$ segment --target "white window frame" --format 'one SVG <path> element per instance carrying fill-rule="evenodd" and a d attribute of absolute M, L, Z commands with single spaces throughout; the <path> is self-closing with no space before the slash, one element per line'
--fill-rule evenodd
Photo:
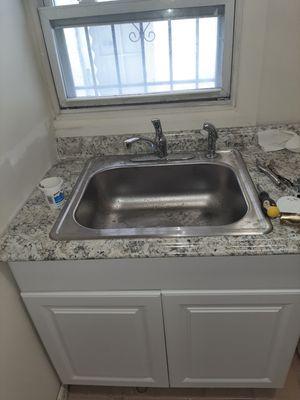
<path fill-rule="evenodd" d="M 169 103 L 178 102 L 205 101 L 224 100 L 230 101 L 231 91 L 233 49 L 235 6 L 235 0 L 115 0 L 105 0 L 104 2 L 98 3 L 92 3 L 64 6 L 57 6 L 39 7 L 39 13 L 42 27 L 53 77 L 60 105 L 62 109 L 106 106 L 125 106 Z M 68 98 L 64 82 L 62 69 L 59 62 L 58 51 L 53 26 L 64 23 L 73 25 L 80 20 L 80 23 L 96 16 L 114 15 L 152 11 L 159 11 L 169 9 L 208 6 L 220 6 L 225 5 L 224 28 L 223 59 L 222 70 L 222 87 L 220 88 L 161 94 L 134 95 L 96 98 Z"/>

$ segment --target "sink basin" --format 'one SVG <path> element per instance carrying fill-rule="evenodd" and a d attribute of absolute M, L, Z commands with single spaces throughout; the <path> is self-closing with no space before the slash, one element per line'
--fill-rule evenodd
<path fill-rule="evenodd" d="M 200 225 L 209 226 L 226 225 L 240 220 L 247 213 L 247 204 L 234 173 L 229 167 L 222 165 L 199 164 L 181 165 L 167 165 L 117 168 L 95 174 L 89 182 L 75 212 L 75 219 L 80 225 L 94 229 L 111 229 L 154 227 L 171 227 Z"/>
<path fill-rule="evenodd" d="M 61 240 L 76 239 L 89 239 L 105 237 L 154 237 L 183 236 L 261 234 L 271 231 L 271 226 L 262 213 L 255 189 L 241 156 L 237 151 L 218 152 L 218 159 L 208 160 L 198 154 L 192 160 L 172 161 L 160 160 L 149 162 L 133 162 L 127 157 L 109 157 L 95 159 L 89 162 L 78 181 L 68 202 L 62 211 L 50 234 L 53 239 Z"/>

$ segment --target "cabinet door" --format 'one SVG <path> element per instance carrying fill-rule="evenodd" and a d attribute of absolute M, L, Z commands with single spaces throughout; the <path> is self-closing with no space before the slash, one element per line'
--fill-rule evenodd
<path fill-rule="evenodd" d="M 170 382 L 172 387 L 281 387 L 284 383 L 286 376 L 300 332 L 300 325 L 299 292 L 255 291 L 225 291 L 187 292 L 165 291 L 163 295 L 163 303 Z"/>
<path fill-rule="evenodd" d="M 160 292 L 151 291 L 147 292 L 138 292 L 44 293 L 23 293 L 22 296 L 42 340 L 63 383 L 72 384 L 139 386 L 151 386 L 164 387 L 168 386 L 168 380 Z"/>

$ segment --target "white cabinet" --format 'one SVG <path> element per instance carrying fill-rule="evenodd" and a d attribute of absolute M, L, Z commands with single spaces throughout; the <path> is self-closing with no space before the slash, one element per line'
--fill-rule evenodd
<path fill-rule="evenodd" d="M 274 388 L 283 386 L 300 334 L 300 272 L 299 255 L 292 256 L 246 257 L 190 257 L 184 258 L 108 260 L 12 263 L 12 269 L 30 314 L 48 353 L 63 383 L 94 385 L 162 387 L 251 387 Z"/>
<path fill-rule="evenodd" d="M 167 291 L 163 292 L 163 302 L 170 383 L 171 387 L 279 387 L 283 385 L 299 335 L 300 329 L 299 291 L 292 292 L 276 291 Z"/>
<path fill-rule="evenodd" d="M 169 385 L 166 358 L 160 291 L 145 291 L 143 292 L 74 292 L 42 293 L 23 293 L 22 296 L 43 342 L 63 383 L 105 385 L 118 386 L 150 386 L 165 387 Z"/>

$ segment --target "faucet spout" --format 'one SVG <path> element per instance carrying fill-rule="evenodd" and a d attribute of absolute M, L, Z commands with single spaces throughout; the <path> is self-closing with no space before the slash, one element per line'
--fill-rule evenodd
<path fill-rule="evenodd" d="M 213 124 L 207 122 L 203 124 L 203 129 L 208 132 L 208 151 L 206 155 L 207 158 L 209 159 L 213 159 L 217 157 L 218 156 L 216 152 L 216 144 L 218 136 L 217 130 Z"/>
<path fill-rule="evenodd" d="M 151 140 L 146 138 L 140 137 L 133 137 L 124 141 L 125 145 L 127 149 L 130 149 L 134 143 L 140 142 L 144 142 L 148 144 L 154 152 L 156 149 L 156 143 Z"/>
<path fill-rule="evenodd" d="M 133 137 L 128 139 L 124 141 L 125 144 L 128 149 L 135 143 L 139 142 L 139 141 L 147 143 L 151 148 L 154 153 L 154 154 L 160 158 L 166 158 L 168 154 L 167 149 L 167 141 L 165 136 L 163 133 L 160 120 L 156 119 L 151 121 L 155 129 L 155 140 L 151 140 L 147 138 L 141 137 Z"/>

